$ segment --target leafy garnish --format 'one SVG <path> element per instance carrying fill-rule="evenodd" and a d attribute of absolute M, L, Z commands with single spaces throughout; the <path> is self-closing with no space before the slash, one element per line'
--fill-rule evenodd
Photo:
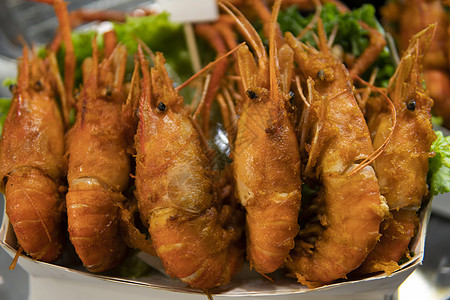
<path fill-rule="evenodd" d="M 17 83 L 17 79 L 15 78 L 6 78 L 2 81 L 2 85 L 8 87 Z"/>
<path fill-rule="evenodd" d="M 137 278 L 142 277 L 148 274 L 152 271 L 152 268 L 134 254 L 135 255 L 130 255 L 126 257 L 122 263 L 111 272 L 115 272 L 119 277 Z"/>
<path fill-rule="evenodd" d="M 3 129 L 3 125 L 7 116 L 11 103 L 11 99 L 5 98 L 0 98 L 0 136 L 1 134 Z"/>
<path fill-rule="evenodd" d="M 92 56 L 92 42 L 95 36 L 97 36 L 97 41 L 98 48 L 101 49 L 103 48 L 103 40 L 102 36 L 98 36 L 95 31 L 84 31 L 80 32 L 73 32 L 71 36 L 74 49 L 74 54 L 76 59 L 75 78 L 75 86 L 82 82 L 82 70 L 81 66 L 84 60 L 88 57 Z M 64 70 L 64 65 L 65 49 L 63 44 L 57 54 L 58 63 L 60 70 Z"/>
<path fill-rule="evenodd" d="M 376 29 L 384 34 L 384 31 L 375 16 L 375 9 L 371 4 L 366 4 L 352 11 L 345 13 L 340 13 L 335 4 L 327 3 L 322 7 L 321 16 L 327 36 L 330 36 L 334 28 L 337 27 L 334 45 L 340 45 L 345 53 L 349 53 L 357 58 L 362 54 L 369 44 L 369 34 L 368 30 L 362 28 L 359 21 L 362 21 L 371 27 Z M 303 16 L 294 5 L 280 12 L 278 20 L 280 27 L 283 32 L 290 31 L 296 36 L 312 21 L 313 14 Z M 379 86 L 387 87 L 389 80 L 394 73 L 395 69 L 389 50 L 385 47 L 373 65 L 362 77 L 367 79 L 375 66 L 379 69 L 375 84 Z M 314 25 L 313 31 L 309 31 L 301 38 L 302 42 L 307 43 L 313 46 L 318 46 L 314 36 L 317 31 L 317 25 Z"/>
<path fill-rule="evenodd" d="M 169 14 L 164 12 L 160 14 L 144 17 L 127 17 L 126 22 L 114 24 L 114 29 L 117 35 L 118 41 L 126 45 L 127 49 L 131 54 L 137 51 L 137 37 L 148 45 L 152 51 L 159 51 L 163 52 L 167 63 L 174 67 L 174 71 L 184 80 L 192 74 L 189 56 L 181 24 L 169 21 Z"/>
<path fill-rule="evenodd" d="M 413 251 L 408 251 L 410 252 L 406 252 L 399 261 L 398 264 L 399 265 L 401 265 L 411 260 L 412 256 L 413 258 L 415 254 Z"/>
<path fill-rule="evenodd" d="M 432 124 L 435 125 L 443 125 L 443 123 L 444 121 L 442 116 L 432 116 L 431 119 Z"/>
<path fill-rule="evenodd" d="M 441 131 L 435 131 L 437 138 L 433 143 L 431 147 L 431 151 L 434 152 L 434 156 L 429 159 L 429 163 L 428 182 L 430 186 L 430 190 L 433 195 L 437 195 L 443 193 L 450 192 L 450 136 L 445 137 Z"/>
<path fill-rule="evenodd" d="M 153 51 L 159 51 L 163 52 L 167 62 L 173 67 L 175 73 L 184 81 L 192 74 L 189 55 L 185 41 L 183 32 L 182 25 L 178 23 L 174 23 L 170 21 L 167 13 L 141 17 L 127 17 L 126 23 L 113 23 L 113 29 L 117 36 L 118 42 L 126 46 L 130 56 L 130 62 L 133 62 L 132 55 L 137 52 L 138 39 L 142 40 Z M 97 42 L 99 50 L 103 48 L 103 37 L 93 30 L 72 32 L 72 39 L 76 60 L 75 87 L 82 81 L 81 66 L 82 62 L 88 57 L 92 56 L 92 39 L 97 36 Z M 58 60 L 60 68 L 63 70 L 64 62 L 64 48 L 63 45 L 58 53 Z M 130 66 L 127 71 L 132 72 L 134 66 Z"/>

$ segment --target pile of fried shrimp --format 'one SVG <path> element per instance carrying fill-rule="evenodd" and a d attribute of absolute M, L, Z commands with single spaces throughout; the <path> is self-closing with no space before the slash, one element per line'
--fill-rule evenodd
<path fill-rule="evenodd" d="M 350 65 L 345 65 L 333 50 L 333 37 L 325 34 L 320 14 L 315 14 L 306 30 L 316 26 L 317 48 L 302 42 L 290 32 L 282 33 L 276 20 L 281 7 L 289 5 L 320 9 L 320 1 L 218 0 L 220 16 L 216 22 L 195 24 L 195 33 L 217 52 L 217 58 L 185 83 L 175 86 L 166 68 L 164 53 L 152 51 L 141 41 L 136 53 L 128 53 L 112 31 L 104 34 L 104 49 L 99 49 L 94 38 L 92 56 L 84 60 L 81 69 L 83 77 L 80 87 L 74 84 L 75 58 L 71 35 L 72 19 L 63 0 L 35 0 L 52 5 L 61 25 L 44 58 L 25 45 L 19 63 L 17 84 L 11 87 L 13 98 L 0 141 L 0 189 L 6 198 L 6 211 L 17 238 L 19 251 L 37 260 L 53 263 L 59 258 L 69 240 L 87 271 L 98 273 L 115 268 L 134 249 L 159 257 L 167 273 L 192 287 L 206 290 L 229 283 L 247 262 L 252 270 L 268 277 L 277 270 L 312 289 L 340 280 L 383 272 L 390 274 L 411 256 L 409 246 L 419 227 L 418 211 L 430 195 L 427 184 L 428 161 L 435 136 L 431 122 L 432 99 L 423 84 L 423 62 L 436 30 L 436 25 L 431 25 L 411 36 L 387 88 L 375 87 L 372 80 L 364 81 L 361 77 L 386 45 L 385 36 L 361 21 L 369 36 L 369 47 Z M 215 124 L 210 114 L 214 106 L 218 108 L 228 142 L 227 164 L 221 170 L 213 167 L 216 153 L 209 144 Z M 187 86 L 199 82 L 204 86 L 200 95 L 188 106 L 179 92 Z M 262 23 L 269 44 L 264 44 L 247 16 Z M 63 42 L 65 49 L 63 78 L 60 73 L 55 53 Z M 134 71 L 129 80 L 125 74 L 129 54 L 134 58 Z M 340 2 L 328 0 L 343 12 L 349 9 Z M 77 111 L 73 125 L 69 120 L 70 110 Z"/>

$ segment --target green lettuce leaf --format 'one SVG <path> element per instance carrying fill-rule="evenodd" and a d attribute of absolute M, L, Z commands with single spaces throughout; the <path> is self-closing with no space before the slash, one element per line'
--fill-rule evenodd
<path fill-rule="evenodd" d="M 136 37 L 148 45 L 151 50 L 163 52 L 167 63 L 172 66 L 175 72 L 184 80 L 188 78 L 192 73 L 188 49 L 185 41 L 182 24 L 169 21 L 169 14 L 164 12 L 160 14 L 143 17 L 127 17 L 126 23 L 114 23 L 114 29 L 120 42 L 126 46 L 129 53 L 136 53 L 138 44 Z"/>
<path fill-rule="evenodd" d="M 0 135 L 1 135 L 3 127 L 3 125 L 7 116 L 11 103 L 11 99 L 7 98 L 0 98 Z"/>
<path fill-rule="evenodd" d="M 71 35 L 74 49 L 74 53 L 76 61 L 75 74 L 75 88 L 82 82 L 82 70 L 81 66 L 85 58 L 92 56 L 92 42 L 95 36 L 97 36 L 97 43 L 98 49 L 103 49 L 103 36 L 99 35 L 94 31 L 83 31 L 79 32 L 73 32 Z M 65 48 L 63 44 L 57 54 L 58 64 L 63 77 L 64 75 L 64 66 Z M 45 52 L 40 54 L 45 56 Z"/>
<path fill-rule="evenodd" d="M 122 277 L 133 278 L 131 279 L 142 277 L 150 273 L 154 270 L 143 261 L 135 255 L 130 255 L 125 258 L 122 263 L 113 270 L 110 271 L 110 273 Z"/>
<path fill-rule="evenodd" d="M 429 159 L 429 164 L 428 181 L 430 188 L 430 190 L 433 195 L 437 195 L 443 193 L 450 192 L 450 136 L 445 137 L 441 131 L 435 131 L 437 138 L 433 143 L 430 150 L 436 154 Z"/>
<path fill-rule="evenodd" d="M 118 42 L 126 46 L 130 55 L 127 70 L 130 76 L 133 70 L 133 54 L 136 53 L 139 39 L 149 46 L 152 51 L 158 51 L 163 52 L 168 64 L 172 66 L 173 70 L 180 78 L 183 81 L 192 75 L 192 71 L 189 54 L 185 41 L 182 24 L 170 22 L 168 13 L 160 13 L 162 14 L 140 17 L 127 17 L 126 23 L 113 23 L 113 29 L 116 33 Z M 93 30 L 86 31 L 76 31 L 72 33 L 72 39 L 76 60 L 75 86 L 78 86 L 82 80 L 81 65 L 84 60 L 92 55 L 92 40 L 97 36 L 97 44 L 99 49 L 103 49 L 103 37 Z M 58 52 L 58 61 L 60 69 L 64 70 L 64 58 L 65 52 L 64 44 Z"/>
<path fill-rule="evenodd" d="M 2 85 L 8 87 L 17 83 L 17 79 L 15 78 L 7 77 L 9 78 L 5 78 L 2 82 Z"/>
<path fill-rule="evenodd" d="M 362 21 L 384 34 L 384 30 L 376 18 L 375 13 L 375 9 L 371 4 L 366 4 L 352 11 L 345 13 L 340 13 L 334 4 L 328 3 L 322 7 L 321 17 L 327 37 L 330 35 L 334 27 L 338 27 L 334 42 L 335 45 L 340 45 L 344 51 L 358 57 L 362 54 L 369 44 L 369 32 L 360 26 L 359 21 Z M 280 12 L 278 20 L 280 27 L 283 32 L 289 31 L 296 35 L 309 24 L 313 17 L 313 14 L 303 16 L 294 5 Z M 395 72 L 395 67 L 389 51 L 386 46 L 378 57 L 374 64 L 363 74 L 363 78 L 368 79 L 374 67 L 378 67 L 379 71 L 374 85 L 387 87 L 389 80 Z M 317 43 L 314 37 L 314 33 L 310 31 L 301 38 L 304 43 L 308 43 L 313 46 L 317 47 Z M 313 32 L 317 32 L 317 27 L 315 24 Z"/>

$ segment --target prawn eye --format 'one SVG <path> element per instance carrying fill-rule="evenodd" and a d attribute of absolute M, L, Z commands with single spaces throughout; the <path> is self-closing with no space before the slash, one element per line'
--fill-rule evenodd
<path fill-rule="evenodd" d="M 112 95 L 112 91 L 113 92 L 111 87 L 109 86 L 108 85 L 105 89 L 105 94 L 108 98 L 109 97 Z"/>
<path fill-rule="evenodd" d="M 246 91 L 246 95 L 251 99 L 256 99 L 258 97 L 257 93 L 249 89 Z"/>
<path fill-rule="evenodd" d="M 37 80 L 34 87 L 36 91 L 41 91 L 43 88 L 41 81 L 38 80 L 38 82 Z"/>
<path fill-rule="evenodd" d="M 409 100 L 406 105 L 407 109 L 411 111 L 414 111 L 416 108 L 416 102 L 413 100 Z"/>
<path fill-rule="evenodd" d="M 293 101 L 295 95 L 294 92 L 290 91 L 289 94 L 289 101 L 292 102 L 292 99 Z"/>
<path fill-rule="evenodd" d="M 162 102 L 160 102 L 157 107 L 157 110 L 161 112 L 164 112 L 166 109 L 166 105 Z"/>
<path fill-rule="evenodd" d="M 325 79 L 325 71 L 322 69 L 318 71 L 317 76 L 319 80 L 324 81 Z"/>
<path fill-rule="evenodd" d="M 9 84 L 9 89 L 11 93 L 14 93 L 15 89 L 16 91 L 17 85 L 15 84 L 11 84 L 10 86 Z"/>

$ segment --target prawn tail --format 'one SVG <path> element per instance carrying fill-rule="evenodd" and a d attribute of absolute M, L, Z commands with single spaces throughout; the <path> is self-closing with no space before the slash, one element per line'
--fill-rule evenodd
<path fill-rule="evenodd" d="M 416 233 L 419 223 L 419 219 L 416 210 L 401 209 L 397 211 L 392 211 L 390 216 L 383 221 L 380 226 L 380 232 L 382 236 L 376 246 L 363 263 L 355 272 L 358 274 L 369 274 L 379 272 L 385 272 L 389 275 L 400 268 L 401 261 L 403 257 L 408 257 L 409 253 L 408 248 L 411 240 Z"/>
<path fill-rule="evenodd" d="M 295 191 L 288 195 L 276 195 L 276 200 L 268 199 L 268 208 L 261 204 L 262 197 L 258 199 L 258 205 L 251 205 L 250 201 L 246 205 L 247 215 L 247 223 L 255 226 L 248 226 L 248 240 L 247 251 L 252 267 L 260 273 L 264 274 L 271 273 L 278 269 L 285 261 L 289 253 L 295 246 L 294 240 L 299 230 L 299 226 L 297 222 L 298 214 L 300 207 L 300 198 L 299 191 Z M 276 202 L 276 205 L 271 204 Z"/>
<path fill-rule="evenodd" d="M 19 244 L 24 250 L 28 254 L 35 259 L 50 262 L 55 261 L 59 256 L 63 247 L 62 219 L 63 203 L 63 197 L 58 193 L 59 185 L 39 170 L 34 168 L 24 168 L 15 169 L 8 177 L 5 189 L 5 195 L 7 199 L 6 211 L 12 224 Z"/>
<path fill-rule="evenodd" d="M 124 196 L 120 192 L 116 192 L 106 187 L 95 179 L 82 178 L 73 182 L 66 196 L 66 200 L 70 239 L 78 255 L 87 269 L 92 272 L 101 272 L 109 269 L 115 266 L 120 262 L 124 255 L 126 250 L 126 244 L 119 237 L 120 230 L 119 217 L 119 204 L 125 200 Z"/>
<path fill-rule="evenodd" d="M 359 267 L 364 260 L 377 243 L 380 236 L 379 231 L 380 223 L 387 213 L 388 209 L 384 198 L 380 197 L 378 184 L 375 173 L 371 167 L 367 167 L 353 176 L 337 174 L 330 174 L 324 175 L 324 188 L 314 201 L 318 210 L 318 223 L 310 224 L 300 231 L 300 239 L 296 244 L 305 246 L 296 247 L 291 253 L 291 260 L 286 264 L 302 283 L 310 287 L 321 286 L 341 278 L 346 278 L 347 274 Z M 309 236 L 307 231 L 311 229 L 315 225 L 320 229 L 314 231 L 314 236 Z M 342 216 L 345 212 L 347 222 L 343 222 Z"/>
<path fill-rule="evenodd" d="M 210 208 L 200 215 L 175 215 L 173 209 L 168 208 L 155 211 L 150 221 L 149 231 L 152 237 L 156 252 L 161 259 L 169 275 L 180 278 L 184 282 L 191 286 L 203 289 L 210 289 L 228 283 L 236 272 L 240 270 L 244 259 L 242 247 L 237 239 L 240 235 L 237 231 L 225 229 L 220 225 L 219 214 L 214 208 Z"/>

